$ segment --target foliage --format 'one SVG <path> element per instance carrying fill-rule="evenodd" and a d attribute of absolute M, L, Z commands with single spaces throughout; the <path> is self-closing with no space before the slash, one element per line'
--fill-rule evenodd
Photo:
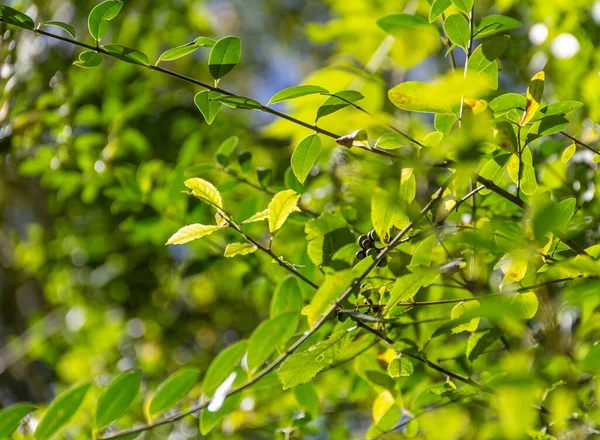
<path fill-rule="evenodd" d="M 31 7 L 20 1 L 0 6 L 4 86 L 0 106 L 0 341 L 0 437 L 18 439 L 200 438 L 301 438 L 317 434 L 318 438 L 537 439 L 594 437 L 600 428 L 598 373 L 600 366 L 598 276 L 600 206 L 596 197 L 600 103 L 596 36 L 587 7 L 556 2 L 433 0 L 428 2 L 322 1 L 315 16 L 309 7 L 294 12 L 282 4 L 262 17 L 253 5 L 239 4 L 236 20 L 186 1 L 171 5 L 149 0 L 137 3 L 111 0 L 71 5 L 71 20 L 54 1 Z M 565 34 L 577 39 L 577 56 L 565 56 Z M 287 41 L 300 52 L 281 55 Z M 553 42 L 535 33 L 543 26 Z M 315 71 L 303 73 L 306 58 Z"/>

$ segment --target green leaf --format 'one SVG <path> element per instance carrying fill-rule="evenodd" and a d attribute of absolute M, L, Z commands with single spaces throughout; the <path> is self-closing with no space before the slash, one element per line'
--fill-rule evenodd
<path fill-rule="evenodd" d="M 191 190 L 191 194 L 196 197 L 210 204 L 219 208 L 223 208 L 222 198 L 218 190 L 209 182 L 201 178 L 192 178 L 185 181 L 184 185 Z"/>
<path fill-rule="evenodd" d="M 329 115 L 349 106 L 354 103 L 365 98 L 360 92 L 352 90 L 343 90 L 345 91 L 340 91 L 330 96 L 322 103 L 317 112 L 316 121 L 325 116 Z"/>
<path fill-rule="evenodd" d="M 229 163 L 231 154 L 232 154 L 238 144 L 239 140 L 238 136 L 231 136 L 222 142 L 219 146 L 215 154 L 215 159 L 216 163 L 224 167 L 226 167 Z"/>
<path fill-rule="evenodd" d="M 285 313 L 273 318 L 263 321 L 254 331 L 248 341 L 248 354 L 247 361 L 249 373 L 251 373 L 261 366 L 278 347 L 286 343 L 295 333 L 300 317 L 299 313 L 294 311 Z"/>
<path fill-rule="evenodd" d="M 257 179 L 259 183 L 262 187 L 266 188 L 272 183 L 273 179 L 273 174 L 274 174 L 272 169 L 262 168 L 260 167 L 256 169 L 257 175 Z"/>
<path fill-rule="evenodd" d="M 96 429 L 102 429 L 114 422 L 126 413 L 127 410 L 136 399 L 140 391 L 142 378 L 141 373 L 135 370 L 130 370 L 122 373 L 113 379 L 110 384 L 103 392 L 99 398 L 97 404 L 94 425 Z"/>
<path fill-rule="evenodd" d="M 215 100 L 215 98 L 220 97 L 220 93 L 212 91 L 202 91 L 195 95 L 194 101 L 196 105 L 202 114 L 205 120 L 209 125 L 213 122 L 220 110 L 222 105 L 219 101 Z"/>
<path fill-rule="evenodd" d="M 381 136 L 376 142 L 375 146 L 382 149 L 389 150 L 397 149 L 403 146 L 404 139 L 401 135 L 395 132 L 388 132 Z"/>
<path fill-rule="evenodd" d="M 246 220 L 241 223 L 244 224 L 266 220 L 268 220 L 269 216 L 269 211 L 270 210 L 266 209 L 264 210 L 259 212 L 253 215 L 249 218 Z"/>
<path fill-rule="evenodd" d="M 386 237 L 389 233 L 393 225 L 403 222 L 406 216 L 401 212 L 400 207 L 397 202 L 399 198 L 380 188 L 375 188 L 371 200 L 371 220 L 376 233 L 382 238 Z"/>
<path fill-rule="evenodd" d="M 314 165 L 321 151 L 321 142 L 319 136 L 314 134 L 304 138 L 295 148 L 291 158 L 291 164 L 294 174 L 300 183 L 304 183 L 310 171 Z"/>
<path fill-rule="evenodd" d="M 311 328 L 315 325 L 319 318 L 326 313 L 336 299 L 340 296 L 353 280 L 356 274 L 351 270 L 343 270 L 332 275 L 328 275 L 315 294 L 312 299 L 310 305 L 306 307 L 303 313 L 307 315 L 308 322 Z"/>
<path fill-rule="evenodd" d="M 231 243 L 226 246 L 226 248 L 224 252 L 224 256 L 230 258 L 239 255 L 245 255 L 253 253 L 258 249 L 255 246 L 249 243 Z"/>
<path fill-rule="evenodd" d="M 169 49 L 161 54 L 157 60 L 156 65 L 157 65 L 162 61 L 171 61 L 176 60 L 185 56 L 192 53 L 198 49 L 202 47 L 213 47 L 215 43 L 215 40 L 205 37 L 198 37 L 193 41 L 184 45 Z"/>
<path fill-rule="evenodd" d="M 214 79 L 218 80 L 231 71 L 238 63 L 240 59 L 242 48 L 240 37 L 227 36 L 217 41 L 212 48 L 208 62 L 210 72 Z"/>
<path fill-rule="evenodd" d="M 524 293 L 519 293 L 514 296 L 511 301 L 511 304 L 517 306 L 517 312 L 522 318 L 526 319 L 530 319 L 534 317 L 537 311 L 538 307 L 538 302 L 537 295 L 533 292 L 522 292 Z"/>
<path fill-rule="evenodd" d="M 574 214 L 576 207 L 576 198 L 569 198 L 557 204 L 551 203 L 544 207 L 534 214 L 532 224 L 535 237 L 539 240 L 544 240 L 547 234 L 551 232 L 558 235 L 563 234 L 568 223 Z"/>
<path fill-rule="evenodd" d="M 540 137 L 547 136 L 558 133 L 568 128 L 569 122 L 563 115 L 553 115 L 542 118 L 532 124 L 526 139 L 526 144 L 528 144 Z"/>
<path fill-rule="evenodd" d="M 94 40 L 99 41 L 105 36 L 109 28 L 109 21 L 115 18 L 119 13 L 124 3 L 122 1 L 108 0 L 99 4 L 93 8 L 88 17 L 88 28 L 91 35 Z"/>
<path fill-rule="evenodd" d="M 228 377 L 234 370 L 246 353 L 248 342 L 243 340 L 231 345 L 217 355 L 215 359 L 211 363 L 207 371 L 203 381 L 202 390 L 203 394 L 207 397 L 211 398 L 217 389 Z"/>
<path fill-rule="evenodd" d="M 397 278 L 390 294 L 390 298 L 384 309 L 384 315 L 388 317 L 390 313 L 395 306 L 400 303 L 411 299 L 415 296 L 421 287 L 426 287 L 435 281 L 440 272 L 436 269 L 425 268 L 416 270 L 412 273 Z"/>
<path fill-rule="evenodd" d="M 200 434 L 205 437 L 216 425 L 222 417 L 234 410 L 239 404 L 242 399 L 242 392 L 226 397 L 220 405 L 218 409 L 211 408 L 211 405 L 205 410 L 201 412 L 199 425 L 200 427 Z M 236 374 L 232 382 L 224 385 L 229 385 L 229 386 L 218 391 L 222 394 L 228 393 L 231 388 L 235 388 L 243 385 L 245 378 L 244 371 L 238 367 L 233 374 Z"/>
<path fill-rule="evenodd" d="M 498 89 L 498 66 L 496 60 L 504 51 L 507 47 L 509 36 L 499 36 L 485 41 L 479 46 L 475 50 L 469 59 L 467 68 L 469 77 L 474 78 L 482 77 L 487 79 L 490 88 L 494 89 Z"/>
<path fill-rule="evenodd" d="M 474 36 L 478 38 L 484 38 L 499 33 L 503 33 L 509 30 L 515 29 L 520 27 L 521 23 L 517 20 L 510 17 L 499 15 L 490 15 L 483 18 L 476 27 Z"/>
<path fill-rule="evenodd" d="M 73 64 L 79 67 L 86 68 L 93 68 L 99 66 L 102 62 L 103 58 L 101 54 L 93 51 L 83 51 L 79 56 L 79 61 L 75 61 Z"/>
<path fill-rule="evenodd" d="M 454 306 L 451 312 L 451 320 L 458 320 L 466 311 L 481 307 L 480 306 L 480 303 L 476 300 L 472 301 L 463 301 Z M 456 334 L 460 333 L 464 331 L 473 332 L 479 327 L 480 318 L 472 318 L 469 322 L 459 325 L 452 328 L 452 333 Z"/>
<path fill-rule="evenodd" d="M 294 395 L 299 406 L 301 408 L 309 414 L 314 418 L 318 412 L 319 408 L 319 398 L 314 386 L 310 383 L 304 383 L 298 385 L 293 388 L 294 391 Z"/>
<path fill-rule="evenodd" d="M 401 208 L 406 211 L 411 203 L 412 203 L 416 196 L 416 178 L 412 169 L 408 168 L 404 168 L 401 173 L 401 182 L 399 192 L 399 197 L 402 202 Z"/>
<path fill-rule="evenodd" d="M 469 361 L 472 362 L 485 352 L 486 349 L 502 336 L 501 330 L 497 328 L 493 328 L 486 332 L 475 332 L 470 335 L 467 342 L 466 355 Z"/>
<path fill-rule="evenodd" d="M 573 141 L 563 152 L 561 156 L 561 160 L 563 164 L 569 162 L 574 155 L 576 151 L 577 146 Z"/>
<path fill-rule="evenodd" d="M 146 66 L 149 66 L 150 64 L 148 57 L 144 54 L 136 49 L 130 48 L 122 45 L 112 44 L 108 44 L 101 47 L 113 56 L 123 61 L 134 64 Z"/>
<path fill-rule="evenodd" d="M 35 25 L 32 19 L 28 15 L 24 14 L 19 11 L 9 7 L 5 5 L 0 5 L 0 20 L 12 25 L 26 29 L 30 30 L 34 29 Z"/>
<path fill-rule="evenodd" d="M 18 404 L 15 404 L 0 411 L 0 438 L 4 439 L 9 438 L 18 428 L 22 420 L 30 413 L 36 409 L 34 405 L 26 403 L 22 403 Z"/>
<path fill-rule="evenodd" d="M 289 276 L 279 283 L 276 289 L 270 305 L 270 316 L 273 318 L 288 312 L 300 312 L 303 304 L 302 292 L 297 278 L 293 276 Z"/>
<path fill-rule="evenodd" d="M 168 410 L 173 407 L 190 392 L 197 382 L 200 374 L 199 369 L 188 367 L 179 370 L 168 377 L 165 381 L 160 384 L 149 405 L 149 413 L 151 418 L 158 414 Z"/>
<path fill-rule="evenodd" d="M 174 234 L 170 237 L 166 244 L 169 245 L 179 245 L 184 244 L 211 234 L 216 231 L 222 228 L 221 226 L 213 225 L 194 224 L 190 224 L 181 228 Z"/>
<path fill-rule="evenodd" d="M 537 180 L 535 170 L 533 166 L 528 163 L 523 163 L 523 170 L 521 182 L 521 191 L 526 195 L 530 196 L 534 194 L 537 190 L 538 185 L 537 184 Z"/>
<path fill-rule="evenodd" d="M 297 203 L 300 197 L 294 190 L 284 190 L 279 192 L 273 197 L 268 206 L 269 214 L 268 222 L 269 224 L 269 231 L 273 233 L 280 229 L 292 212 L 301 211 L 297 206 Z"/>
<path fill-rule="evenodd" d="M 432 235 L 424 239 L 417 247 L 414 252 L 410 263 L 409 268 L 416 268 L 419 266 L 423 266 L 427 267 L 431 266 L 433 250 L 435 246 L 436 242 L 436 236 Z"/>
<path fill-rule="evenodd" d="M 456 116 L 444 114 L 439 113 L 435 115 L 434 122 L 434 126 L 438 132 L 442 132 L 443 136 L 447 136 L 451 132 L 452 128 L 457 120 Z"/>
<path fill-rule="evenodd" d="M 534 116 L 530 121 L 533 122 L 541 119 L 548 116 L 561 115 L 566 115 L 576 110 L 581 107 L 583 103 L 576 101 L 561 101 L 549 105 L 540 109 Z"/>
<path fill-rule="evenodd" d="M 50 405 L 45 412 L 36 429 L 35 434 L 35 440 L 45 440 L 50 438 L 60 429 L 66 424 L 77 411 L 81 405 L 91 385 L 89 382 L 72 388 L 59 395 Z"/>
<path fill-rule="evenodd" d="M 355 326 L 348 330 L 342 330 L 333 334 L 326 340 L 320 342 L 312 346 L 307 350 L 289 356 L 279 369 L 278 374 L 285 390 L 300 384 L 309 382 L 324 368 L 328 366 L 343 353 L 350 341 L 350 333 L 357 328 Z"/>
<path fill-rule="evenodd" d="M 395 399 L 393 395 L 390 390 L 382 390 L 373 401 L 372 414 L 373 420 L 375 424 L 380 424 L 384 418 L 392 409 L 395 405 Z M 367 438 L 371 438 L 369 435 Z"/>
<path fill-rule="evenodd" d="M 299 98 L 305 96 L 315 94 L 328 94 L 329 91 L 319 86 L 311 85 L 299 85 L 284 89 L 278 92 L 272 96 L 267 105 L 281 102 L 285 101 Z"/>
<path fill-rule="evenodd" d="M 511 110 L 516 109 L 524 110 L 527 104 L 527 98 L 523 95 L 515 93 L 506 93 L 495 98 L 489 102 L 488 107 L 495 113 L 502 114 L 506 113 Z"/>
<path fill-rule="evenodd" d="M 38 24 L 38 28 L 45 27 L 57 27 L 61 29 L 62 29 L 68 33 L 74 38 L 76 38 L 76 33 L 74 27 L 66 23 L 58 21 L 46 21 Z"/>
<path fill-rule="evenodd" d="M 470 39 L 470 30 L 468 22 L 462 14 L 452 14 L 446 18 L 443 26 L 446 34 L 451 41 L 451 42 L 467 51 Z"/>
<path fill-rule="evenodd" d="M 389 375 L 394 378 L 399 377 L 405 377 L 413 375 L 414 368 L 413 364 L 404 356 L 400 356 L 393 359 L 389 364 L 387 370 Z"/>
<path fill-rule="evenodd" d="M 253 110 L 262 110 L 262 104 L 254 99 L 243 97 L 237 96 L 233 96 L 221 95 L 210 99 L 223 104 L 229 107 L 238 109 Z"/>
<path fill-rule="evenodd" d="M 526 94 L 527 102 L 524 114 L 519 124 L 522 127 L 526 125 L 533 117 L 538 110 L 542 99 L 544 88 L 545 78 L 545 74 L 543 71 L 535 74 L 531 80 Z"/>
<path fill-rule="evenodd" d="M 452 0 L 452 2 L 457 9 L 466 14 L 470 14 L 472 9 L 473 9 L 474 0 Z"/>
<path fill-rule="evenodd" d="M 452 0 L 434 0 L 429 13 L 429 22 L 432 23 L 449 8 L 452 4 Z"/>
<path fill-rule="evenodd" d="M 308 242 L 307 252 L 312 262 L 318 266 L 335 266 L 334 254 L 344 246 L 355 241 L 355 237 L 349 230 L 347 222 L 341 214 L 325 212 L 317 218 L 307 222 L 305 226 L 306 238 Z"/>

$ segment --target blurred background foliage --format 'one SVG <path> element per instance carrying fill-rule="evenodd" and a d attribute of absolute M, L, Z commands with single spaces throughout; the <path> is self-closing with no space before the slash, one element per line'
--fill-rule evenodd
<path fill-rule="evenodd" d="M 259 254 L 233 259 L 221 258 L 226 243 L 234 241 L 233 233 L 221 233 L 180 248 L 163 245 L 183 223 L 213 223 L 211 209 L 182 193 L 184 179 L 199 174 L 218 185 L 238 221 L 265 208 L 271 196 L 221 170 L 200 167 L 211 163 L 219 144 L 234 134 L 240 138 L 236 154 L 252 152 L 252 168 L 238 173 L 257 186 L 256 167 L 274 171 L 270 191 L 291 187 L 303 192 L 302 204 L 315 211 L 338 210 L 361 231 L 370 230 L 370 195 L 389 171 L 378 158 L 341 147 L 323 137 L 324 149 L 304 188 L 289 173 L 289 158 L 295 144 L 310 131 L 261 113 L 224 109 L 212 126 L 205 123 L 192 101 L 199 88 L 136 66 L 107 58 L 98 70 L 72 67 L 78 48 L 1 24 L 0 163 L 0 405 L 5 406 L 18 401 L 47 402 L 68 385 L 93 377 L 104 385 L 119 371 L 140 367 L 150 389 L 182 365 L 197 365 L 203 372 L 218 352 L 239 338 L 246 338 L 268 314 L 270 298 L 287 273 Z M 414 63 L 409 56 L 420 47 L 395 45 L 375 23 L 381 16 L 400 11 L 428 16 L 427 1 L 349 0 L 191 0 L 159 1 L 126 1 L 122 14 L 112 22 L 108 40 L 137 48 L 154 59 L 164 50 L 203 36 L 241 35 L 243 46 L 242 62 L 222 83 L 228 90 L 266 102 L 274 92 L 299 83 L 316 84 L 332 90 L 359 89 L 366 98 L 360 105 L 384 120 L 394 115 L 386 90 L 407 79 L 428 81 L 449 69 L 442 45 L 424 62 Z M 596 121 L 600 116 L 600 3 L 584 0 L 476 1 L 476 15 L 500 13 L 521 21 L 502 60 L 499 91 L 525 92 L 530 75 L 544 68 L 550 97 L 584 102 L 568 130 L 587 142 L 598 140 Z M 342 370 L 324 374 L 318 383 L 328 416 L 318 420 L 319 438 L 347 438 L 365 431 L 371 420 L 369 397 L 374 397 L 365 380 L 342 374 Z M 272 429 L 288 426 L 294 418 L 294 396 L 267 378 L 211 438 L 237 432 L 237 438 L 272 438 Z M 7 3 L 39 21 L 54 19 L 74 24 L 80 38 L 91 44 L 85 22 L 96 1 L 26 0 Z M 567 165 L 553 163 L 553 188 L 586 202 L 595 197 L 595 170 L 584 159 Z M 316 278 L 320 273 L 308 256 L 303 236 L 306 217 L 298 212 L 277 239 L 277 252 L 303 266 L 300 271 Z M 364 127 L 374 139 L 385 131 L 377 120 L 350 108 L 322 120 L 322 128 L 344 134 Z M 169 69 L 211 83 L 206 60 L 209 51 L 200 51 L 169 64 Z M 433 130 L 431 117 L 398 112 L 395 121 L 420 139 Z M 313 121 L 322 97 L 308 97 L 294 103 L 276 106 L 303 120 Z M 187 420 L 145 437 L 178 439 L 198 437 L 197 426 Z M 592 241 L 596 238 L 600 205 L 588 203 L 577 233 Z M 452 421 L 459 433 L 469 416 L 462 409 L 449 408 L 429 416 L 429 426 L 435 426 L 437 417 Z M 89 412 L 80 410 L 65 439 L 88 439 Z M 415 164 L 421 195 L 438 179 Z M 523 394 L 508 390 L 498 397 L 500 403 L 524 405 Z M 553 139 L 538 154 L 549 157 L 567 145 Z M 575 38 L 577 51 L 565 54 L 556 38 Z M 586 334 L 597 335 L 599 320 L 587 320 Z M 439 347 L 439 357 L 458 355 L 454 346 Z M 593 311 L 600 301 L 592 294 L 585 296 L 586 306 Z M 513 359 L 511 369 L 524 369 L 528 358 Z M 141 408 L 122 424 L 141 419 Z M 574 180 L 591 183 L 589 187 L 567 185 Z M 432 317 L 436 312 L 422 311 L 418 318 Z M 248 230 L 260 234 L 260 225 Z"/>

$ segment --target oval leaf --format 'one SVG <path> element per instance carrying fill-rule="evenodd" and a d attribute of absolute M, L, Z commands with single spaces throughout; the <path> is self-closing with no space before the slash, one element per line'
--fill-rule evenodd
<path fill-rule="evenodd" d="M 218 92 L 210 91 L 202 91 L 195 95 L 194 101 L 196 105 L 202 114 L 205 120 L 209 125 L 213 122 L 220 110 L 222 105 L 219 101 L 213 99 L 221 96 Z"/>
<path fill-rule="evenodd" d="M 50 404 L 35 431 L 35 440 L 41 440 L 49 439 L 53 435 L 67 423 L 80 407 L 91 385 L 92 384 L 86 383 L 70 389 L 60 395 Z"/>
<path fill-rule="evenodd" d="M 98 400 L 95 417 L 95 428 L 101 429 L 111 424 L 124 415 L 130 405 L 134 402 L 138 395 L 140 390 L 142 377 L 140 372 L 135 370 L 130 370 L 122 373 L 113 379 L 109 386 L 106 388 Z"/>
<path fill-rule="evenodd" d="M 444 30 L 452 43 L 462 48 L 466 51 L 468 47 L 470 38 L 470 30 L 468 22 L 462 14 L 453 14 L 448 16 L 444 23 Z"/>
<path fill-rule="evenodd" d="M 271 97 L 268 104 L 273 104 L 302 97 L 305 96 L 315 94 L 325 94 L 329 93 L 329 91 L 319 86 L 309 85 L 298 85 L 281 90 Z"/>
<path fill-rule="evenodd" d="M 349 106 L 358 101 L 364 99 L 364 97 L 360 92 L 352 90 L 345 90 L 343 91 L 337 92 L 325 100 L 318 109 L 316 120 L 317 120 L 325 116 L 336 112 L 344 108 Z"/>
<path fill-rule="evenodd" d="M 242 47 L 240 38 L 238 37 L 228 36 L 217 41 L 212 48 L 208 63 L 210 72 L 214 79 L 218 80 L 228 73 L 238 64 L 241 54 Z"/>
<path fill-rule="evenodd" d="M 79 61 L 75 61 L 73 64 L 79 67 L 86 68 L 93 68 L 99 66 L 102 62 L 102 54 L 92 51 L 83 51 L 79 56 Z"/>
<path fill-rule="evenodd" d="M 321 142 L 319 136 L 314 134 L 303 139 L 295 148 L 291 160 L 291 164 L 294 174 L 300 183 L 304 183 L 310 171 L 314 165 L 321 151 Z"/>
<path fill-rule="evenodd" d="M 301 312 L 303 302 L 302 293 L 298 279 L 292 276 L 289 276 L 279 283 L 270 304 L 270 313 L 271 319 L 287 312 Z"/>
<path fill-rule="evenodd" d="M 200 374 L 199 370 L 195 368 L 184 368 L 174 373 L 163 382 L 159 386 L 150 403 L 149 408 L 149 413 L 151 417 L 170 409 L 174 406 L 189 393 L 197 382 Z"/>
<path fill-rule="evenodd" d="M 114 44 L 109 44 L 101 47 L 105 50 L 111 55 L 116 58 L 129 63 L 146 66 L 149 66 L 150 64 L 148 57 L 137 49 L 130 48 L 122 45 Z"/>
<path fill-rule="evenodd" d="M 48 21 L 38 24 L 38 28 L 45 27 L 57 27 L 62 29 L 67 32 L 74 38 L 76 38 L 76 33 L 74 27 L 66 23 L 65 23 L 58 21 Z"/>
<path fill-rule="evenodd" d="M 529 84 L 526 96 L 527 102 L 525 111 L 519 125 L 522 127 L 528 123 L 539 109 L 544 89 L 545 75 L 543 71 L 534 75 Z"/>
<path fill-rule="evenodd" d="M 206 37 L 199 37 L 191 42 L 184 45 L 169 49 L 161 54 L 157 60 L 156 65 L 162 61 L 171 61 L 176 60 L 185 56 L 192 53 L 198 49 L 202 47 L 213 47 L 216 41 Z"/>
<path fill-rule="evenodd" d="M 249 372 L 252 372 L 262 365 L 275 350 L 279 346 L 286 343 L 293 335 L 296 330 L 300 316 L 298 312 L 288 312 L 262 322 L 254 331 L 248 341 L 248 355 L 247 362 Z"/>
<path fill-rule="evenodd" d="M 248 342 L 243 340 L 231 345 L 217 355 L 210 365 L 203 380 L 202 391 L 204 395 L 210 398 L 218 388 L 228 377 L 234 370 L 246 353 Z"/>
<path fill-rule="evenodd" d="M 34 29 L 35 25 L 32 19 L 28 16 L 16 10 L 5 5 L 0 5 L 0 20 L 12 25 L 13 25 L 30 30 Z"/>
<path fill-rule="evenodd" d="M 285 190 L 275 194 L 268 206 L 269 214 L 268 222 L 270 232 L 273 233 L 280 229 L 288 217 L 291 213 L 300 210 L 297 206 L 297 203 L 300 197 L 294 190 Z"/>
<path fill-rule="evenodd" d="M 237 255 L 245 255 L 253 253 L 258 249 L 255 246 L 249 243 L 231 243 L 227 245 L 227 246 L 224 252 L 224 256 L 229 258 L 233 257 Z"/>
<path fill-rule="evenodd" d="M 93 8 L 88 17 L 88 28 L 91 35 L 96 41 L 100 41 L 106 34 L 109 28 L 109 21 L 116 17 L 120 11 L 123 5 L 123 1 L 112 0 L 108 0 L 99 4 Z"/>
<path fill-rule="evenodd" d="M 22 403 L 11 406 L 0 411 L 0 438 L 4 439 L 10 437 L 14 431 L 16 431 L 22 421 L 28 414 L 36 409 L 34 405 L 26 403 Z"/>
<path fill-rule="evenodd" d="M 211 100 L 219 102 L 228 106 L 232 108 L 240 109 L 253 110 L 261 110 L 263 106 L 261 103 L 251 98 L 242 97 L 238 96 L 220 96 L 213 98 Z"/>
<path fill-rule="evenodd" d="M 183 227 L 170 237 L 166 244 L 171 245 L 178 244 L 176 245 L 184 244 L 189 242 L 211 234 L 216 231 L 222 228 L 221 226 L 213 225 L 192 224 Z"/>
<path fill-rule="evenodd" d="M 191 190 L 191 194 L 196 197 L 210 204 L 219 208 L 223 208 L 222 202 L 222 198 L 218 190 L 209 182 L 201 178 L 192 178 L 185 181 L 184 185 Z"/>

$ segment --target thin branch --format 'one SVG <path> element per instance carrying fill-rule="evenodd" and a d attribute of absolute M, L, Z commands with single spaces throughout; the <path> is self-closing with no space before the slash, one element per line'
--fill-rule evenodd
<path fill-rule="evenodd" d="M 600 151 L 597 150 L 585 143 L 579 140 L 574 137 L 563 131 L 559 133 L 573 141 L 574 143 L 583 147 L 595 153 L 596 154 L 600 155 Z"/>

